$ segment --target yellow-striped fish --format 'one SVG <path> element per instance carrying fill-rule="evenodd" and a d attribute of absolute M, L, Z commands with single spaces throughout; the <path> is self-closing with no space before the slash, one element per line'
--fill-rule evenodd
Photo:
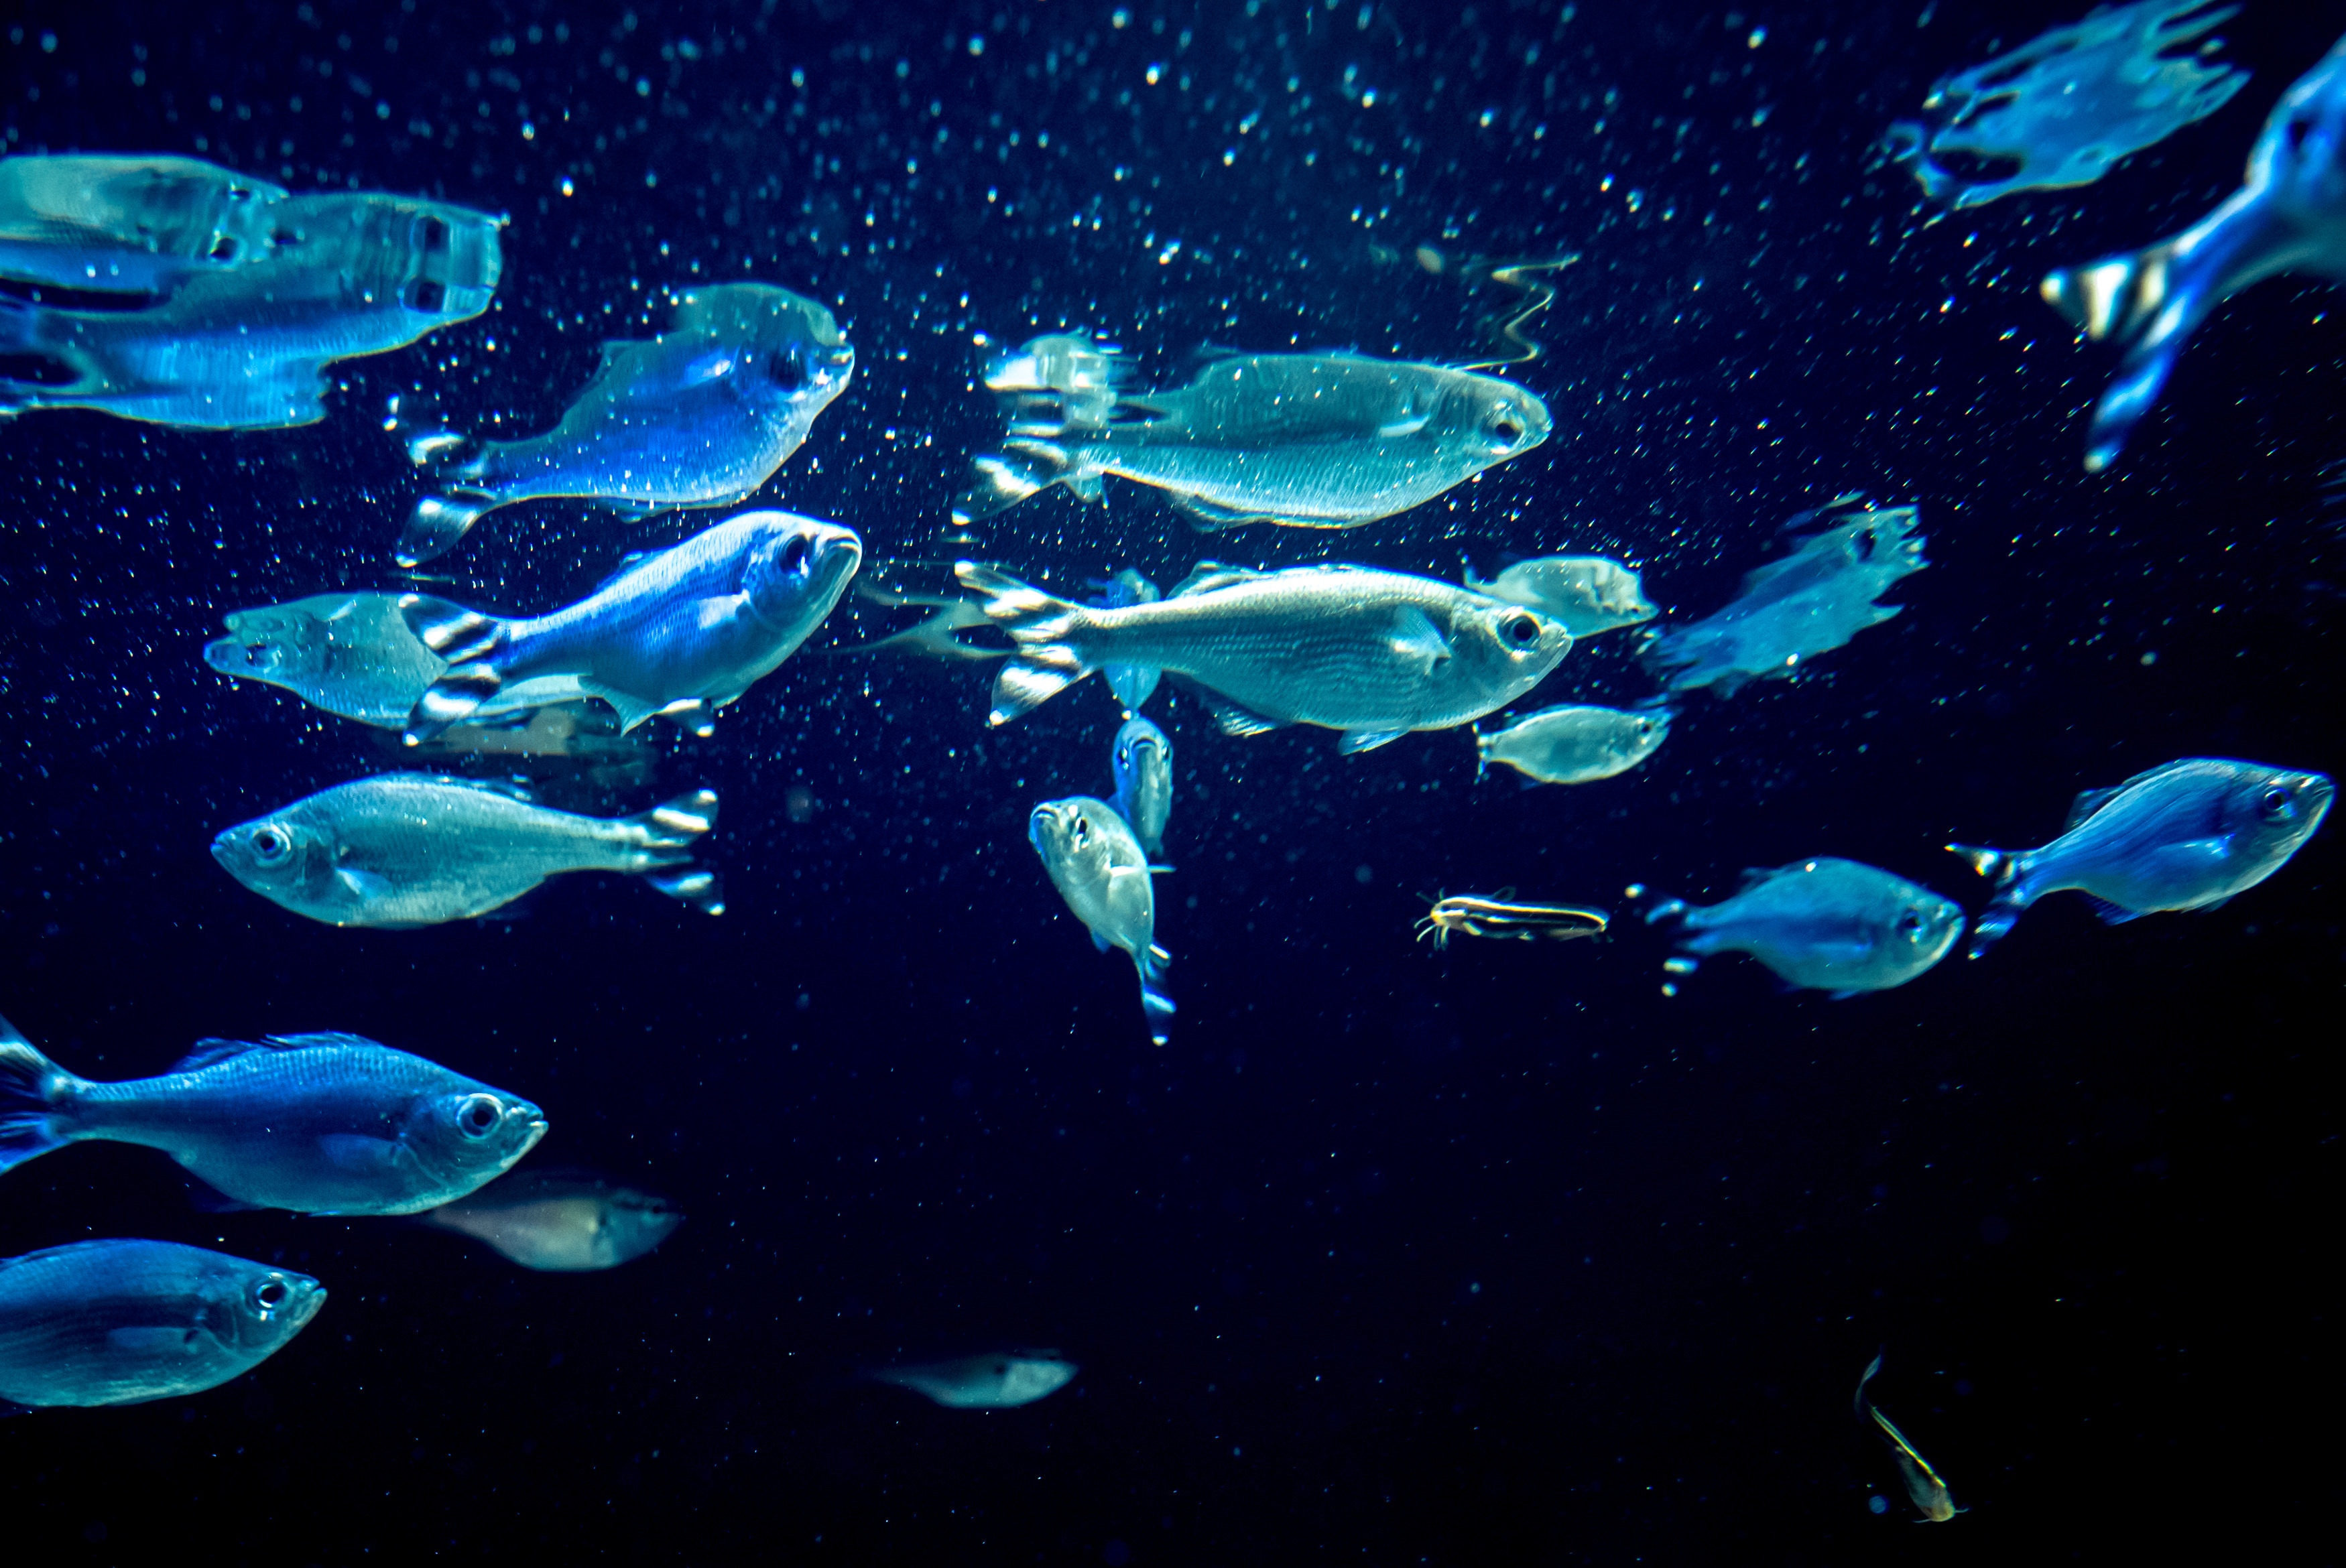
<path fill-rule="evenodd" d="M 1531 941 L 1543 936 L 1558 941 L 1601 934 L 1607 927 L 1608 918 L 1604 911 L 1563 905 L 1515 901 L 1512 888 L 1494 896 L 1459 895 L 1438 899 L 1416 929 L 1420 941 L 1431 936 L 1437 948 L 1445 947 L 1453 932 L 1463 932 L 1473 936 Z"/>
<path fill-rule="evenodd" d="M 1949 1522 L 1961 1510 L 1954 1505 L 1945 1482 L 1897 1427 L 1864 1397 L 1866 1387 L 1881 1369 L 1882 1359 L 1878 1353 L 1862 1374 L 1855 1398 L 1855 1408 L 1861 1420 L 1870 1420 L 1886 1439 L 1912 1502 L 1923 1517 L 1922 1522 Z"/>

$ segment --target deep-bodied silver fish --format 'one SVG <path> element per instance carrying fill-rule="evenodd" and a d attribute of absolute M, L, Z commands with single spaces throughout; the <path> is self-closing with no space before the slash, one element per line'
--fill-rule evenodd
<path fill-rule="evenodd" d="M 1120 399 L 1104 427 L 1071 418 L 1062 427 L 1015 426 L 1001 454 L 980 460 L 977 483 L 954 504 L 954 520 L 962 524 L 1000 512 L 1050 485 L 1064 484 L 1085 500 L 1101 500 L 1103 475 L 1113 473 L 1162 491 L 1203 530 L 1255 523 L 1326 528 L 1356 526 L 1407 510 L 1544 443 L 1552 429 L 1547 407 L 1529 391 L 1495 377 L 1434 365 L 1339 355 L 1239 355 L 1216 361 L 1183 388 Z"/>
<path fill-rule="evenodd" d="M 1174 1004 L 1162 989 L 1162 971 L 1171 956 L 1154 943 L 1154 898 L 1148 858 L 1128 826 L 1108 803 L 1088 797 L 1072 797 L 1039 804 L 1030 816 L 1029 836 L 1051 879 L 1072 911 L 1087 927 L 1099 952 L 1119 947 L 1131 957 L 1138 974 L 1143 1009 L 1154 1043 L 1165 1044 Z"/>
<path fill-rule="evenodd" d="M 153 1239 L 113 1238 L 76 1243 L 0 1260 L 0 1413 L 19 1409 L 132 1404 L 201 1392 L 243 1374 L 284 1347 L 316 1314 L 327 1293 L 313 1277 L 191 1247 Z"/>
<path fill-rule="evenodd" d="M 18 155 L 0 158 L 0 276 L 85 290 L 164 293 L 192 275 L 251 264 L 275 249 L 273 208 L 290 194 L 278 187 L 200 160 L 175 156 Z"/>
<path fill-rule="evenodd" d="M 664 1198 L 592 1175 L 525 1168 L 511 1172 L 470 1196 L 420 1216 L 423 1222 L 468 1236 L 526 1268 L 550 1272 L 596 1271 L 614 1268 L 652 1251 L 682 1223 L 685 1216 Z"/>
<path fill-rule="evenodd" d="M 1134 717 L 1120 728 L 1112 748 L 1112 774 L 1116 783 L 1110 804 L 1131 829 L 1148 855 L 1159 858 L 1173 797 L 1170 740 L 1156 724 L 1143 717 Z"/>
<path fill-rule="evenodd" d="M 2075 799 L 2064 833 L 2040 849 L 2018 851 L 1960 845 L 1947 847 L 1995 882 L 1995 897 L 1976 923 L 1969 956 L 1979 957 L 2041 896 L 2067 889 L 2086 891 L 2105 921 L 2117 925 L 2151 912 L 2214 909 L 2278 871 L 2319 830 L 2336 795 L 2328 777 L 2226 759 L 2183 759 L 2137 775 L 2114 788 L 2084 791 Z"/>
<path fill-rule="evenodd" d="M 1513 768 L 1535 781 L 1551 784 L 1581 784 L 1613 777 L 1638 765 L 1666 740 L 1673 715 L 1668 709 L 1619 710 L 1597 706 L 1566 705 L 1544 709 L 1514 720 L 1499 730 L 1477 734 L 1478 778 L 1494 760 Z"/>
<path fill-rule="evenodd" d="M 716 713 L 786 660 L 832 610 L 862 559 L 861 539 L 840 524 L 772 511 L 745 513 L 622 568 L 586 598 L 542 616 L 501 618 L 437 597 L 412 595 L 399 601 L 408 626 L 432 653 L 451 663 L 418 698 L 404 728 L 410 743 L 433 738 L 501 695 L 507 684 L 566 677 L 617 711 L 624 733 L 659 714 L 706 735 Z"/>
<path fill-rule="evenodd" d="M 1515 562 L 1488 582 L 1477 578 L 1470 567 L 1464 575 L 1464 585 L 1470 590 L 1535 609 L 1561 622 L 1576 639 L 1589 637 L 1605 631 L 1649 620 L 1660 611 L 1643 596 L 1639 573 L 1606 558 L 1552 556 Z"/>
<path fill-rule="evenodd" d="M 410 773 L 389 773 L 339 785 L 223 831 L 211 843 L 213 857 L 240 882 L 292 911 L 332 925 L 407 929 L 481 915 L 525 894 L 549 877 L 569 871 L 607 871 L 643 876 L 662 892 L 715 914 L 723 908 L 715 873 L 691 863 L 693 845 L 714 825 L 717 797 L 699 789 L 634 816 L 605 820 L 542 808 L 517 786 Z"/>
<path fill-rule="evenodd" d="M 449 667 L 411 631 L 400 609 L 401 594 L 353 592 L 314 596 L 286 603 L 236 611 L 223 617 L 229 634 L 205 645 L 206 663 L 220 674 L 282 687 L 319 708 L 372 726 L 400 730 L 423 693 Z M 476 724 L 539 708 L 584 700 L 588 695 L 574 676 L 548 676 L 505 685 L 469 716 Z"/>
<path fill-rule="evenodd" d="M 449 491 L 417 502 L 393 554 L 407 566 L 448 551 L 487 511 L 521 500 L 554 497 L 595 498 L 640 510 L 731 505 L 762 487 L 805 440 L 813 422 L 851 381 L 855 357 L 829 311 L 811 300 L 766 283 L 708 285 L 680 296 L 668 329 L 653 339 L 607 341 L 597 372 L 551 432 L 516 441 L 484 441 L 475 448 L 460 434 L 393 409 L 393 420 L 415 462 L 431 468 Z"/>
<path fill-rule="evenodd" d="M 864 1379 L 916 1391 L 942 1406 L 954 1409 L 1008 1409 L 1033 1403 L 1058 1390 L 1075 1378 L 1079 1367 L 1054 1350 L 1023 1350 L 964 1357 L 942 1361 L 865 1369 Z"/>
<path fill-rule="evenodd" d="M 1670 899 L 1647 914 L 1648 923 L 1675 917 L 1680 923 L 1679 950 L 1687 953 L 1746 952 L 1791 987 L 1822 989 L 1838 999 L 1902 985 L 1941 962 L 1963 933 L 1966 917 L 1961 907 L 1924 888 L 1881 869 L 1846 860 L 1821 857 L 1772 869 L 1748 871 L 1742 890 L 1716 905 L 1696 906 Z M 1673 970 L 1683 973 L 1695 961 L 1672 960 Z"/>
<path fill-rule="evenodd" d="M 158 1148 L 209 1186 L 240 1204 L 313 1213 L 382 1215 L 415 1213 L 461 1197 L 506 1171 L 543 1136 L 547 1123 L 536 1105 L 413 1055 L 349 1033 L 319 1033 L 243 1041 L 206 1040 L 162 1076 L 110 1083 L 87 1081 L 58 1067 L 0 1019 L 0 1172 L 75 1141 L 103 1140 Z"/>
<path fill-rule="evenodd" d="M 995 681 L 990 724 L 1005 723 L 1106 665 L 1159 669 L 1191 681 L 1226 733 L 1243 736 L 1300 722 L 1342 730 L 1340 750 L 1349 754 L 1381 746 L 1409 731 L 1464 725 L 1503 706 L 1544 679 L 1570 649 L 1573 638 L 1560 625 L 1535 612 L 1430 578 L 1354 566 L 1310 566 L 1263 573 L 1205 563 L 1162 601 L 1117 608 L 1089 607 L 1063 601 L 993 569 L 964 562 L 954 568 L 961 583 L 984 596 L 987 612 L 1016 645 Z"/>

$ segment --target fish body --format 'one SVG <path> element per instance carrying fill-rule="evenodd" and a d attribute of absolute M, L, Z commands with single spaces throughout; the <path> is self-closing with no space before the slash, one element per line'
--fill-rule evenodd
<path fill-rule="evenodd" d="M 984 596 L 987 612 L 1012 638 L 1015 651 L 996 677 L 990 724 L 1005 723 L 1105 665 L 1155 668 L 1192 681 L 1227 734 L 1247 735 L 1302 722 L 1343 731 L 1340 748 L 1349 754 L 1384 744 L 1411 730 L 1444 728 L 1470 722 L 1514 699 L 1546 676 L 1571 648 L 1570 633 L 1537 613 L 1430 578 L 1352 566 L 1311 566 L 1263 574 L 1207 563 L 1162 601 L 1111 609 L 1066 604 L 991 568 L 963 562 L 954 568 L 962 583 Z"/>
<path fill-rule="evenodd" d="M 2213 908 L 2271 876 L 2319 830 L 2335 796 L 2334 784 L 2326 777 L 2231 759 L 2183 759 L 2137 775 L 2114 789 L 2086 791 L 2076 797 L 2064 834 L 2039 849 L 2022 851 L 1950 845 L 1980 872 L 1995 879 L 1995 896 L 1977 923 L 1969 954 L 1977 958 L 2002 937 L 2035 900 L 2056 891 L 2079 890 L 2094 897 L 2104 920 L 2119 924 L 2147 913 Z"/>
<path fill-rule="evenodd" d="M 1508 765 L 1538 783 L 1579 784 L 1613 777 L 1638 765 L 1666 740 L 1673 716 L 1668 709 L 1623 711 L 1596 706 L 1567 705 L 1543 709 L 1515 720 L 1499 730 L 1477 735 L 1478 775 L 1494 761 Z"/>
<path fill-rule="evenodd" d="M 314 1317 L 327 1293 L 315 1278 L 210 1251 L 165 1241 L 116 1238 L 80 1242 L 0 1260 L 0 1409 L 132 1404 L 200 1392 L 239 1377 L 280 1349 Z"/>
<path fill-rule="evenodd" d="M 652 1251 L 682 1223 L 685 1216 L 664 1198 L 595 1176 L 525 1169 L 510 1173 L 465 1197 L 422 1215 L 425 1223 L 471 1237 L 526 1268 L 549 1272 L 585 1272 L 611 1268 Z"/>
<path fill-rule="evenodd" d="M 1086 925 L 1101 952 L 1118 947 L 1131 957 L 1139 979 L 1143 1009 L 1155 1044 L 1165 1044 L 1175 1005 L 1161 989 L 1162 970 L 1171 957 L 1154 943 L 1154 898 L 1148 858 L 1130 828 L 1109 804 L 1090 797 L 1071 797 L 1039 804 L 1030 816 L 1029 837 L 1053 882 L 1074 914 Z"/>
<path fill-rule="evenodd" d="M 1209 365 L 1185 388 L 1120 399 L 1105 425 L 1069 422 L 1048 431 L 1018 426 L 1000 455 L 981 461 L 979 483 L 955 504 L 954 519 L 963 524 L 1001 511 L 1052 484 L 1066 484 L 1086 499 L 1099 500 L 1101 476 L 1112 473 L 1162 491 L 1204 531 L 1258 522 L 1324 528 L 1352 527 L 1410 509 L 1543 443 L 1551 432 L 1550 413 L 1536 395 L 1499 378 L 1433 365 L 1338 355 L 1237 355 Z"/>
<path fill-rule="evenodd" d="M 393 554 L 402 565 L 412 565 L 447 551 L 488 510 L 531 498 L 597 498 L 644 510 L 730 505 L 759 490 L 804 442 L 815 419 L 852 380 L 855 357 L 831 312 L 814 301 L 770 284 L 736 283 L 704 287 L 681 296 L 668 330 L 648 341 L 607 341 L 597 372 L 552 431 L 519 441 L 471 443 L 443 429 L 409 432 L 409 453 L 447 486 L 417 503 Z"/>
<path fill-rule="evenodd" d="M 165 293 L 190 276 L 251 264 L 274 251 L 272 209 L 289 197 L 285 189 L 199 160 L 177 156 L 15 155 L 0 159 L 0 276 L 76 290 Z"/>
<path fill-rule="evenodd" d="M 916 1391 L 938 1404 L 952 1409 L 1008 1409 L 1033 1403 L 1064 1388 L 1078 1373 L 1078 1366 L 1052 1351 L 1023 1351 L 1012 1353 L 974 1356 L 921 1364 L 868 1369 L 862 1374 L 867 1380 Z"/>
<path fill-rule="evenodd" d="M 1714 685 L 1727 697 L 1752 678 L 1789 677 L 1808 658 L 1842 646 L 1859 632 L 1896 616 L 1903 607 L 1872 602 L 1897 581 L 1926 566 L 1917 507 L 1874 509 L 1861 498 L 1847 494 L 1825 508 L 1793 518 L 1787 528 L 1821 520 L 1830 525 L 1799 542 L 1792 553 L 1747 575 L 1739 598 L 1703 621 L 1662 631 L 1644 656 L 1674 692 Z"/>
<path fill-rule="evenodd" d="M 407 929 L 482 915 L 524 894 L 549 877 L 569 871 L 605 871 L 643 875 L 663 892 L 716 914 L 723 910 L 714 874 L 691 863 L 691 849 L 715 822 L 715 793 L 700 789 L 635 816 L 604 820 L 546 809 L 511 786 L 411 773 L 390 773 L 339 785 L 223 831 L 212 841 L 212 855 L 237 881 L 295 913 L 337 926 Z"/>
<path fill-rule="evenodd" d="M 1117 349 L 1082 334 L 1048 334 L 1034 338 L 1016 350 L 996 357 L 987 367 L 984 381 L 990 391 L 1013 396 L 1020 408 L 1049 415 L 1048 428 L 1104 429 L 1117 401 L 1118 389 L 1127 379 Z"/>
<path fill-rule="evenodd" d="M 1755 958 L 1790 987 L 1822 989 L 1841 997 L 1900 986 L 1940 962 L 1962 934 L 1966 921 L 1963 908 L 1911 881 L 1877 868 L 1844 860 L 1821 857 L 1749 873 L 1740 891 L 1713 906 L 1693 906 L 1669 900 L 1647 915 L 1648 923 L 1669 917 L 1680 921 L 1679 951 L 1700 955 L 1739 951 Z"/>
<path fill-rule="evenodd" d="M 2096 341 L 2114 338 L 2127 348 L 2116 376 L 2094 405 L 2084 466 L 2096 473 L 2114 463 L 2136 426 L 2155 404 L 2191 333 L 2227 299 L 2268 278 L 2286 273 L 2346 284 L 2346 38 L 2341 38 L 2275 106 L 2252 148 L 2241 188 L 2187 230 L 2146 248 L 2045 275 L 2039 289 L 2045 300 Z"/>
<path fill-rule="evenodd" d="M 1161 680 L 1161 671 L 1147 667 L 1114 665 L 1104 667 L 1101 673 L 1117 699 L 1128 713 L 1137 713 Z M 1102 585 L 1107 591 L 1092 603 L 1106 607 L 1121 607 L 1132 605 L 1156 602 L 1163 596 L 1157 585 L 1135 569 L 1126 568 Z"/>
<path fill-rule="evenodd" d="M 588 597 L 544 616 L 499 618 L 428 595 L 402 597 L 401 611 L 419 642 L 450 665 L 418 698 L 404 729 L 412 744 L 468 719 L 511 684 L 564 677 L 614 707 L 625 732 L 660 714 L 705 731 L 713 715 L 787 659 L 831 611 L 862 561 L 861 540 L 839 524 L 772 511 L 742 514 L 622 569 Z"/>
<path fill-rule="evenodd" d="M 1170 741 L 1158 726 L 1145 718 L 1136 717 L 1127 721 L 1117 734 L 1112 752 L 1112 771 L 1116 783 L 1110 804 L 1118 816 L 1129 826 L 1148 856 L 1161 857 L 1163 835 L 1172 804 L 1173 786 Z"/>
<path fill-rule="evenodd" d="M 1893 1423 L 1865 1398 L 1865 1390 L 1881 1368 L 1882 1358 L 1877 1354 L 1862 1376 L 1854 1401 L 1860 1419 L 1870 1422 L 1888 1445 L 1912 1502 L 1926 1522 L 1946 1522 L 1964 1511 L 1955 1507 L 1946 1483 Z"/>
<path fill-rule="evenodd" d="M 1606 557 L 1556 557 L 1520 561 L 1508 565 L 1494 580 L 1482 581 L 1469 569 L 1464 576 L 1467 589 L 1535 609 L 1562 623 L 1576 639 L 1653 619 L 1660 611 L 1644 596 L 1639 574 Z"/>
<path fill-rule="evenodd" d="M 140 310 L 84 310 L 0 298 L 0 354 L 47 360 L 53 373 L 37 382 L 0 379 L 0 416 L 31 408 L 84 408 L 137 420 L 190 429 L 265 429 L 307 424 L 324 417 L 325 366 L 346 358 L 388 351 L 486 310 L 501 274 L 500 219 L 450 204 L 381 193 L 353 192 L 290 196 L 270 208 L 273 249 L 248 265 L 198 273 Z"/>
<path fill-rule="evenodd" d="M 207 1040 L 163 1076 L 112 1083 L 91 1082 L 60 1069 L 0 1020 L 0 1172 L 74 1141 L 103 1140 L 158 1148 L 215 1189 L 240 1204 L 311 1213 L 375 1215 L 415 1213 L 460 1197 L 503 1174 L 543 1136 L 546 1120 L 535 1104 L 355 1034 L 328 1033 L 265 1038 L 261 1043 Z"/>
<path fill-rule="evenodd" d="M 1435 901 L 1418 926 L 1418 940 L 1431 939 L 1437 949 L 1445 948 L 1452 934 L 1461 932 L 1477 937 L 1529 941 L 1544 938 L 1561 941 L 1603 934 L 1610 921 L 1604 911 L 1573 906 L 1521 901 L 1513 898 L 1509 890 L 1498 895 L 1449 895 Z"/>

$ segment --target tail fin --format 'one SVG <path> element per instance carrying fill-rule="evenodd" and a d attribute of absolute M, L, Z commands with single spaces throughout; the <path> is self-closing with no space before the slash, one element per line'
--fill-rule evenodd
<path fill-rule="evenodd" d="M 4 1020 L 0 1018 L 0 1173 L 47 1153 L 70 1140 L 59 1126 L 58 1113 L 82 1081 L 57 1067 Z"/>
<path fill-rule="evenodd" d="M 494 499 L 427 494 L 417 501 L 393 549 L 393 559 L 398 565 L 412 568 L 453 548 L 481 516 L 499 504 Z"/>
<path fill-rule="evenodd" d="M 1649 926 L 1664 920 L 1682 917 L 1688 912 L 1690 906 L 1682 899 L 1669 898 L 1646 912 L 1644 919 Z"/>
<path fill-rule="evenodd" d="M 1094 671 L 1067 639 L 1084 625 L 1086 612 L 1081 606 L 1056 598 L 1015 577 L 965 560 L 954 565 L 956 580 L 981 596 L 987 616 L 1013 639 L 1014 650 L 996 677 L 988 725 L 996 727 L 1015 719 Z"/>
<path fill-rule="evenodd" d="M 1945 850 L 1961 857 L 1976 872 L 1992 880 L 1995 891 L 1990 904 L 1976 920 L 1966 956 L 1976 960 L 2002 939 L 2035 899 L 2023 879 L 2026 855 L 2003 850 L 1950 843 Z"/>
<path fill-rule="evenodd" d="M 976 459 L 974 483 L 954 503 L 952 516 L 955 524 L 964 524 L 1001 513 L 1054 484 L 1093 477 L 1063 445 L 1046 440 L 1021 440 L 1006 442 L 1003 453 Z M 1096 496 L 1096 487 L 1086 487 L 1086 499 Z"/>
<path fill-rule="evenodd" d="M 411 462 L 438 478 L 471 454 L 474 444 L 469 437 L 449 425 L 430 392 L 414 392 L 394 394 L 389 401 L 383 427 L 402 443 Z M 498 504 L 492 498 L 426 494 L 416 502 L 393 554 L 401 567 L 413 567 L 450 550 L 484 514 Z"/>
<path fill-rule="evenodd" d="M 448 423 L 434 395 L 416 391 L 394 394 L 388 400 L 383 428 L 402 443 L 411 462 L 418 467 L 439 471 L 458 453 L 471 444 L 469 437 Z"/>
<path fill-rule="evenodd" d="M 613 825 L 622 831 L 631 863 L 622 868 L 641 874 L 660 891 L 713 915 L 723 912 L 722 888 L 715 872 L 691 863 L 691 851 L 715 824 L 719 799 L 714 791 L 703 788 L 675 798 L 644 812 L 617 820 Z"/>
<path fill-rule="evenodd" d="M 399 608 L 411 632 L 450 666 L 417 700 L 407 721 L 403 739 L 411 747 L 435 737 L 464 719 L 500 691 L 506 675 L 495 661 L 512 646 L 508 625 L 498 618 L 439 597 L 407 594 L 399 600 Z"/>
<path fill-rule="evenodd" d="M 1174 1003 L 1162 988 L 1163 969 L 1171 962 L 1169 952 L 1153 944 L 1144 952 L 1134 955 L 1140 980 L 1141 998 L 1144 1013 L 1154 1044 L 1161 1047 L 1168 1043 L 1170 1021 L 1177 1010 Z"/>

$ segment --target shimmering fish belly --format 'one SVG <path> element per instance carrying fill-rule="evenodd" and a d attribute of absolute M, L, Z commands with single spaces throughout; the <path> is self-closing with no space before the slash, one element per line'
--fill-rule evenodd
<path fill-rule="evenodd" d="M 1351 443 L 1259 453 L 1193 445 L 1112 445 L 1100 450 L 1096 460 L 1105 472 L 1197 499 L 1229 513 L 1337 526 L 1359 525 L 1407 510 L 1442 493 L 1453 481 L 1417 472 L 1417 465 L 1370 443 Z"/>

